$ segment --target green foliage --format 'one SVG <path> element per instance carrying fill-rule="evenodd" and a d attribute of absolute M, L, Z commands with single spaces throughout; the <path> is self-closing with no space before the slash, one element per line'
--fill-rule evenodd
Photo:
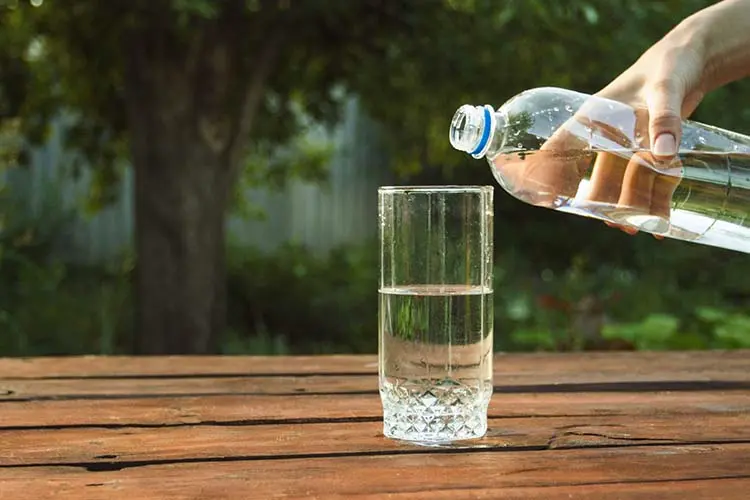
<path fill-rule="evenodd" d="M 469 160 L 451 148 L 446 138 L 449 120 L 460 105 L 466 103 L 499 105 L 520 91 L 542 85 L 563 86 L 586 92 L 597 91 L 634 61 L 638 55 L 687 14 L 709 3 L 697 1 L 616 2 L 612 0 L 557 2 L 540 0 L 514 1 L 475 0 L 470 2 L 446 1 L 442 8 L 415 16 L 413 28 L 396 34 L 384 50 L 384 60 L 368 59 L 361 64 L 359 75 L 352 79 L 351 87 L 361 95 L 373 116 L 397 130 L 391 139 L 392 149 L 404 174 L 415 173 L 415 166 L 463 166 Z M 381 74 L 382 78 L 371 78 L 372 74 Z"/>
<path fill-rule="evenodd" d="M 327 178 L 327 168 L 333 152 L 333 145 L 325 141 L 312 139 L 308 136 L 302 135 L 292 139 L 289 143 L 282 147 L 273 147 L 269 144 L 260 145 L 249 155 L 242 179 L 242 183 L 246 187 L 255 187 L 262 186 L 278 189 L 285 187 L 290 176 L 304 180 L 322 182 Z"/>
<path fill-rule="evenodd" d="M 676 266 L 659 273 L 612 267 L 603 267 L 580 258 L 560 270 L 540 267 L 524 254 L 507 251 L 497 255 L 494 283 L 495 349 L 500 351 L 623 349 L 663 350 L 750 347 L 750 316 L 743 312 L 743 307 L 730 305 L 731 290 L 721 286 L 684 290 L 672 285 L 683 281 L 693 270 Z M 377 245 L 371 244 L 361 247 L 341 247 L 328 258 L 314 256 L 303 248 L 291 246 L 271 255 L 233 251 L 230 282 L 233 330 L 225 338 L 225 352 L 243 353 L 375 352 L 377 335 Z M 401 318 L 407 324 L 414 324 L 415 318 Z"/>
<path fill-rule="evenodd" d="M 91 269 L 71 267 L 53 258 L 55 245 L 61 234 L 69 230 L 72 214 L 60 210 L 56 198 L 51 196 L 43 197 L 46 202 L 33 217 L 12 194 L 6 191 L 0 202 L 0 211 L 4 216 L 4 226 L 0 236 L 0 328 L 4 332 L 0 339 L 0 355 L 30 355 L 98 353 L 107 354 L 128 351 L 127 341 L 130 321 L 130 289 L 128 278 L 131 266 L 115 269 Z"/>
<path fill-rule="evenodd" d="M 227 334 L 228 349 L 236 351 L 238 346 L 246 345 L 250 351 L 270 339 L 280 339 L 274 349 L 295 352 L 375 352 L 377 344 L 377 296 L 378 256 L 373 250 L 377 245 L 373 243 L 364 247 L 340 247 L 324 257 L 319 257 L 298 246 L 289 245 L 269 255 L 238 248 L 230 250 L 229 267 L 230 324 L 234 333 Z M 248 338 L 244 343 L 236 339 L 239 333 Z"/>
<path fill-rule="evenodd" d="M 186 19 L 192 16 L 195 16 L 208 19 L 214 18 L 219 15 L 220 6 L 219 2 L 208 0 L 171 0 L 172 7 L 177 15 Z"/>
<path fill-rule="evenodd" d="M 229 355 L 286 355 L 290 353 L 290 348 L 284 336 L 278 335 L 274 335 L 265 330 L 257 331 L 251 334 L 241 334 L 233 330 L 231 330 L 226 333 L 221 346 L 221 353 Z"/>
<path fill-rule="evenodd" d="M 552 84 L 591 93 L 605 85 L 685 15 L 711 3 L 706 1 L 522 0 L 437 0 L 351 1 L 347 0 L 233 1 L 188 0 L 113 2 L 82 0 L 75 2 L 47 1 L 37 9 L 20 0 L 15 8 L 0 6 L 0 115 L 8 132 L 2 161 L 23 163 L 19 134 L 30 144 L 44 140 L 50 117 L 63 113 L 74 117 L 67 144 L 96 169 L 91 209 L 106 203 L 120 174 L 118 158 L 128 155 L 131 133 L 125 111 L 123 42 L 164 34 L 165 50 L 175 50 L 222 33 L 237 32 L 246 84 L 260 53 L 275 33 L 285 35 L 278 61 L 265 87 L 238 192 L 257 186 L 282 187 L 289 174 L 322 180 L 330 149 L 307 139 L 289 142 L 316 123 L 333 123 L 338 117 L 345 94 L 355 94 L 388 134 L 391 155 L 405 182 L 495 184 L 487 166 L 451 149 L 446 134 L 454 110 L 463 103 L 498 104 L 526 88 Z M 499 191 L 496 200 L 496 336 L 498 349 L 691 348 L 748 346 L 749 261 L 746 255 L 677 242 L 657 242 L 644 235 L 631 238 L 591 221 L 527 206 Z M 347 248 L 319 258 L 293 246 L 270 255 L 234 249 L 229 258 L 231 331 L 227 333 L 224 352 L 373 352 L 375 347 L 378 261 L 372 247 Z M 65 222 L 22 221 L 4 209 L 7 236 L 0 247 L 0 317 L 6 332 L 0 348 L 5 353 L 116 352 L 128 343 L 124 328 L 129 314 L 127 271 L 93 275 L 47 260 L 55 233 Z M 694 118 L 739 131 L 750 131 L 750 110 L 737 105 L 750 99 L 749 82 L 739 82 L 708 95 Z"/>
<path fill-rule="evenodd" d="M 22 0 L 10 7 L 0 7 L 0 109 L 5 109 L 4 117 L 22 117 L 23 135 L 37 142 L 43 139 L 50 118 L 64 110 L 75 116 L 66 146 L 81 153 L 83 159 L 97 170 L 93 196 L 95 204 L 107 203 L 108 184 L 119 181 L 118 159 L 129 156 L 129 141 L 133 132 L 126 110 L 126 40 L 158 38 L 166 61 L 176 64 L 185 58 L 185 68 L 197 62 L 189 60 L 199 56 L 196 48 L 229 45 L 239 56 L 233 61 L 239 69 L 230 83 L 240 89 L 251 86 L 260 57 L 277 38 L 284 39 L 269 78 L 255 123 L 250 142 L 252 180 L 279 183 L 279 176 L 307 172 L 300 163 L 278 161 L 268 166 L 270 174 L 257 174 L 257 157 L 303 132 L 309 120 L 330 123 L 339 117 L 342 93 L 340 85 L 360 76 L 363 62 L 378 60 L 395 35 L 412 28 L 432 26 L 427 22 L 432 14 L 444 9 L 443 1 L 433 0 L 418 5 L 411 2 L 362 2 L 307 0 L 284 1 L 252 0 L 171 0 L 165 3 L 140 0 L 122 3 L 87 0 L 71 4 L 64 2 L 45 2 L 38 8 Z M 243 105 L 239 98 L 228 105 L 234 109 Z M 311 175 L 315 175 L 317 164 L 313 162 Z M 134 71 L 148 72 L 150 68 L 139 68 Z"/>
<path fill-rule="evenodd" d="M 524 350 L 637 349 L 642 350 L 736 348 L 750 346 L 750 316 L 746 312 L 747 285 L 740 290 L 736 283 L 722 279 L 722 273 L 729 274 L 733 271 L 718 259 L 713 266 L 706 261 L 684 258 L 696 250 L 709 255 L 720 251 L 676 243 L 672 253 L 666 248 L 661 259 L 650 258 L 646 266 L 631 262 L 625 267 L 613 267 L 601 258 L 588 263 L 581 257 L 574 259 L 569 267 L 558 271 L 531 264 L 526 257 L 501 261 L 496 277 L 496 335 L 499 349 Z M 726 253 L 737 262 L 743 255 Z"/>
<path fill-rule="evenodd" d="M 256 65 L 256 57 L 277 34 L 283 33 L 283 46 L 267 86 L 251 142 L 253 150 L 265 152 L 301 132 L 306 125 L 299 110 L 308 118 L 329 123 L 339 117 L 342 90 L 359 95 L 372 115 L 396 132 L 390 137 L 397 168 L 411 175 L 426 166 L 465 164 L 465 157 L 451 150 L 446 137 L 447 122 L 458 105 L 469 102 L 498 104 L 521 90 L 540 85 L 568 86 L 583 91 L 597 91 L 684 16 L 709 3 L 702 1 L 617 2 L 609 0 L 544 1 L 445 0 L 370 2 L 308 0 L 282 1 L 246 0 L 171 0 L 167 2 L 136 1 L 123 3 L 88 0 L 70 4 L 46 1 L 38 9 L 21 0 L 16 8 L 0 7 L 0 109 L 5 108 L 4 116 L 22 116 L 26 136 L 40 139 L 51 116 L 65 108 L 78 116 L 68 145 L 82 152 L 90 164 L 107 172 L 99 177 L 100 185 L 118 181 L 116 158 L 128 155 L 128 122 L 125 112 L 123 40 L 158 34 L 176 50 L 217 33 L 243 33 L 231 40 L 245 56 L 240 63 L 247 65 L 246 85 Z M 741 123 L 739 119 L 721 120 L 725 126 Z"/>
<path fill-rule="evenodd" d="M 678 336 L 679 321 L 676 317 L 666 314 L 654 313 L 647 316 L 642 320 L 632 323 L 605 325 L 602 330 L 602 334 L 605 339 L 621 339 L 641 350 L 665 349 L 671 346 Z"/>
<path fill-rule="evenodd" d="M 597 268 L 580 259 L 560 271 L 539 267 L 524 255 L 505 251 L 496 258 L 495 280 L 495 349 L 499 351 L 619 349 L 663 350 L 668 349 L 750 348 L 750 317 L 743 306 L 731 304 L 732 291 L 723 286 L 685 291 L 671 287 L 692 271 L 674 268 L 651 276 L 630 269 Z M 352 353 L 375 353 L 377 348 L 377 289 L 378 277 L 377 244 L 338 247 L 330 256 L 317 256 L 299 246 L 287 246 L 270 255 L 233 247 L 229 253 L 230 327 L 223 337 L 220 351 L 226 354 Z M 131 307 L 129 277 L 132 263 L 106 270 L 76 268 L 45 260 L 37 261 L 31 248 L 41 248 L 42 241 L 23 240 L 28 244 L 9 250 L 5 243 L 0 266 L 0 323 L 5 333 L 0 339 L 0 355 L 20 355 L 128 352 Z M 413 324 L 414 318 L 404 318 Z"/>
<path fill-rule="evenodd" d="M 696 312 L 697 320 L 703 323 L 716 338 L 717 342 L 730 348 L 750 348 L 750 316 L 739 311 L 727 311 L 715 308 L 707 307 L 699 307 Z"/>

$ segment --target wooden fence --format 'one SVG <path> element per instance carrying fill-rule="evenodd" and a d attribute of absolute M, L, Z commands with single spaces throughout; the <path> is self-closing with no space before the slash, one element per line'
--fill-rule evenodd
<path fill-rule="evenodd" d="M 362 113 L 355 99 L 346 104 L 341 124 L 315 137 L 328 143 L 334 151 L 329 166 L 327 182 L 321 184 L 293 180 L 282 190 L 251 189 L 246 192 L 247 199 L 266 215 L 262 219 L 242 217 L 233 213 L 227 218 L 228 230 L 233 242 L 270 251 L 287 241 L 305 245 L 321 254 L 340 244 L 360 242 L 376 234 L 377 186 L 389 182 L 387 158 L 378 140 L 377 126 Z M 25 212 L 42 224 L 48 224 L 59 214 L 72 213 L 72 220 L 65 224 L 56 242 L 56 252 L 63 260 L 87 264 L 104 263 L 116 258 L 131 247 L 134 228 L 132 170 L 126 165 L 116 202 L 93 214 L 86 214 L 81 201 L 87 192 L 91 173 L 84 171 L 77 179 L 70 175 L 71 154 L 64 149 L 62 142 L 64 126 L 61 120 L 53 125 L 48 142 L 32 152 L 31 168 L 9 170 L 5 176 L 8 187 L 21 195 Z"/>

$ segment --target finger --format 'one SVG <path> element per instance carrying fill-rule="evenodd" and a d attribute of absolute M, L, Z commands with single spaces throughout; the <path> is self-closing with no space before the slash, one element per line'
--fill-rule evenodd
<path fill-rule="evenodd" d="M 666 79 L 655 85 L 647 95 L 647 105 L 649 113 L 649 135 L 651 139 L 651 150 L 654 156 L 662 160 L 671 159 L 677 152 L 681 136 L 681 115 L 684 93 L 676 79 Z"/>
<path fill-rule="evenodd" d="M 596 155 L 590 181 L 590 189 L 586 199 L 593 202 L 612 204 L 616 204 L 619 199 L 622 187 L 628 160 L 612 153 L 601 152 Z"/>
<path fill-rule="evenodd" d="M 657 175 L 655 171 L 650 168 L 649 159 L 645 158 L 643 153 L 636 153 L 631 158 L 627 166 L 623 181 L 623 185 L 618 203 L 620 205 L 629 208 L 629 212 L 635 212 L 641 214 L 646 214 L 650 213 L 653 192 L 655 180 Z"/>
<path fill-rule="evenodd" d="M 630 158 L 634 152 L 643 148 L 643 141 L 648 142 L 648 113 L 646 109 L 632 107 L 607 98 L 602 99 L 592 99 L 586 102 L 577 115 L 578 120 L 585 124 L 590 131 L 590 145 L 598 154 L 591 173 L 589 200 L 615 204 L 619 200 L 623 184 L 624 175 Z"/>
<path fill-rule="evenodd" d="M 652 156 L 648 153 L 639 153 L 634 155 L 628 165 L 625 175 L 621 197 L 617 204 L 627 207 L 626 216 L 640 218 L 641 229 L 646 229 L 650 232 L 664 234 L 669 231 L 672 202 L 672 197 L 680 180 L 681 164 L 678 158 L 666 165 L 655 162 Z"/>
<path fill-rule="evenodd" d="M 598 153 L 594 166 L 591 179 L 591 188 L 587 197 L 589 201 L 606 204 L 612 206 L 605 215 L 611 219 L 604 222 L 610 227 L 618 229 L 628 234 L 633 235 L 637 233 L 638 229 L 632 226 L 620 223 L 610 222 L 615 220 L 613 217 L 621 195 L 625 174 L 628 163 L 627 159 L 611 153 Z"/>
<path fill-rule="evenodd" d="M 630 235 L 634 235 L 638 233 L 638 228 L 631 226 L 622 224 L 618 224 L 604 220 L 604 224 L 611 228 L 618 229 Z"/>
<path fill-rule="evenodd" d="M 681 180 L 682 164 L 679 158 L 675 158 L 672 162 L 664 166 L 656 165 L 658 172 L 653 184 L 650 210 L 651 214 L 659 216 L 668 220 L 671 215 L 672 201 L 672 197 Z"/>
<path fill-rule="evenodd" d="M 548 186 L 555 185 L 567 196 L 574 196 L 578 190 L 580 181 L 586 177 L 590 178 L 587 196 L 588 200 L 615 203 L 619 197 L 622 180 L 628 159 L 618 159 L 618 155 L 627 158 L 631 150 L 638 147 L 638 136 L 647 136 L 647 119 L 639 119 L 638 111 L 629 106 L 610 99 L 592 96 L 584 102 L 576 112 L 558 128 L 554 132 L 541 148 L 542 151 L 554 151 L 558 153 L 554 161 L 544 158 L 548 162 L 556 164 L 554 170 L 540 162 L 526 169 L 525 176 L 529 179 Z M 647 116 L 645 110 L 640 114 Z"/>
<path fill-rule="evenodd" d="M 587 149 L 585 142 L 575 135 L 565 130 L 558 130 L 535 152 L 514 153 L 496 156 L 493 160 L 493 164 L 505 182 L 504 186 L 517 197 L 534 205 L 553 206 L 562 200 L 575 197 L 584 174 L 592 160 L 592 155 Z"/>
<path fill-rule="evenodd" d="M 561 127 L 556 130 L 539 150 L 544 153 L 548 153 L 554 160 L 555 170 L 548 169 L 544 172 L 533 172 L 535 178 L 544 179 L 549 185 L 558 185 L 565 192 L 574 196 L 580 182 L 591 164 L 593 157 L 589 149 L 587 141 L 565 128 Z M 544 169 L 544 165 L 540 162 L 539 167 Z"/>

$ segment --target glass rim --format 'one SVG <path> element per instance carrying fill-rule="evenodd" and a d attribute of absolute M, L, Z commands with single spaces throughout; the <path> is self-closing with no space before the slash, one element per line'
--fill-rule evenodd
<path fill-rule="evenodd" d="M 406 185 L 402 186 L 381 186 L 377 189 L 379 193 L 410 193 L 410 192 L 426 194 L 435 193 L 485 193 L 493 191 L 493 186 L 487 185 L 415 185 L 411 186 Z"/>

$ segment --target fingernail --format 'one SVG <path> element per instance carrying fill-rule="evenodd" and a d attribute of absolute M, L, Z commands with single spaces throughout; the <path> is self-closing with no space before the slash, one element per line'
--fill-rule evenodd
<path fill-rule="evenodd" d="M 669 133 L 663 133 L 657 137 L 652 150 L 654 155 L 659 156 L 672 156 L 676 154 L 676 141 L 675 136 Z"/>

